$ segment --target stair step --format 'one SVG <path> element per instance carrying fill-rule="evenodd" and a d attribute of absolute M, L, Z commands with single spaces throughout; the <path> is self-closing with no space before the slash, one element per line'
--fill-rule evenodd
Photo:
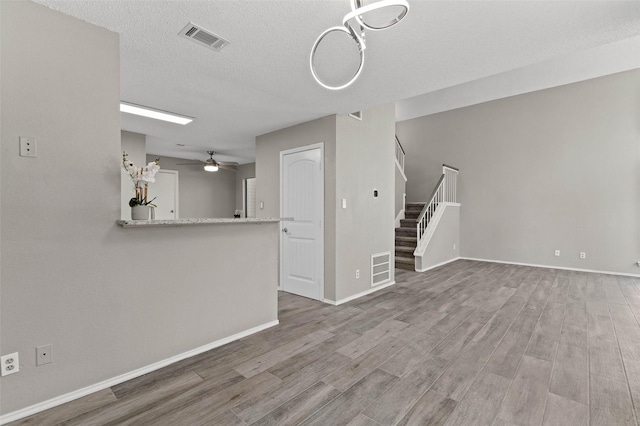
<path fill-rule="evenodd" d="M 413 258 L 413 252 L 415 251 L 415 247 L 407 246 L 400 246 L 396 245 L 395 250 L 395 255 L 401 257 L 409 257 Z"/>
<path fill-rule="evenodd" d="M 406 241 L 398 240 L 396 237 L 395 246 L 396 248 L 401 247 L 407 247 L 411 249 L 411 250 L 415 250 L 415 249 L 417 245 L 415 238 L 411 241 Z"/>
<path fill-rule="evenodd" d="M 407 258 L 403 257 L 395 256 L 395 267 L 401 269 L 413 271 L 415 271 L 415 259 L 413 258 Z"/>
<path fill-rule="evenodd" d="M 395 235 L 398 236 L 412 237 L 416 237 L 416 229 L 417 228 L 414 227 L 410 228 L 395 228 Z"/>
<path fill-rule="evenodd" d="M 411 228 L 416 229 L 416 220 L 414 219 L 401 219 L 400 222 L 402 228 Z"/>

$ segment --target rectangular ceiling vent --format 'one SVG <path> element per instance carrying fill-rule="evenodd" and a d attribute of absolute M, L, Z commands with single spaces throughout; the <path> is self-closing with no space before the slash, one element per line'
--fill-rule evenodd
<path fill-rule="evenodd" d="M 209 31 L 208 31 L 197 25 L 190 22 L 179 32 L 179 36 L 193 40 L 215 51 L 219 51 L 231 42 L 229 41 Z"/>

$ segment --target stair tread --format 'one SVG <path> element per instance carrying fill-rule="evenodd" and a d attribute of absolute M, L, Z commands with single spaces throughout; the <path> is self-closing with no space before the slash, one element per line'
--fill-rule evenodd
<path fill-rule="evenodd" d="M 396 255 L 398 255 L 398 252 L 407 253 L 412 255 L 413 257 L 413 252 L 415 251 L 415 247 L 407 246 L 397 246 L 395 247 Z"/>

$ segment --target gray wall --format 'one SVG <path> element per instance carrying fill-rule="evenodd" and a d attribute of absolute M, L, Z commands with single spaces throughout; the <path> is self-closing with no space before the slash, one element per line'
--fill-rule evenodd
<path fill-rule="evenodd" d="M 255 177 L 255 163 L 250 163 L 239 166 L 235 176 L 235 210 L 243 210 L 243 180 L 247 178 Z"/>
<path fill-rule="evenodd" d="M 361 121 L 343 115 L 337 116 L 336 169 L 336 199 L 347 198 L 347 209 L 342 209 L 339 202 L 336 212 L 336 301 L 359 293 L 371 289 L 371 254 L 389 251 L 394 260 L 394 242 L 395 166 L 395 104 L 389 104 L 363 111 Z M 394 280 L 394 265 L 391 264 L 391 280 Z M 355 270 L 360 269 L 360 279 L 355 278 Z M 378 190 L 379 196 L 374 199 L 373 194 L 374 189 Z"/>
<path fill-rule="evenodd" d="M 324 142 L 325 192 L 325 216 L 324 221 L 325 231 L 324 235 L 325 265 L 324 270 L 325 288 L 324 297 L 331 300 L 335 300 L 335 275 L 336 231 L 335 213 L 336 209 L 336 117 L 333 115 L 256 137 L 256 171 L 257 217 L 280 217 L 280 151 Z M 260 202 L 264 202 L 264 209 L 260 209 Z"/>
<path fill-rule="evenodd" d="M 147 154 L 146 159 L 147 163 L 160 157 L 160 169 L 175 170 L 179 171 L 179 208 L 180 218 L 230 218 L 234 215 L 236 196 L 236 181 L 235 172 L 221 169 L 216 172 L 205 172 L 202 166 L 178 166 L 177 163 L 189 163 L 189 160 L 170 157 L 161 157 L 151 154 Z"/>
<path fill-rule="evenodd" d="M 127 158 L 132 161 L 138 166 L 146 163 L 146 135 L 127 131 L 121 131 L 121 151 L 127 152 Z M 131 208 L 128 203 L 131 198 L 135 197 L 135 191 L 134 186 L 127 172 L 121 166 L 121 219 L 131 219 Z"/>
<path fill-rule="evenodd" d="M 407 152 L 408 201 L 425 200 L 441 173 L 441 165 L 445 163 L 460 168 L 458 187 L 461 204 L 461 255 L 466 257 L 637 274 L 640 270 L 635 264 L 640 258 L 640 118 L 640 69 L 397 123 L 397 133 Z M 554 249 L 561 249 L 561 257 L 554 257 Z M 581 251 L 586 252 L 586 260 L 578 259 Z"/>
<path fill-rule="evenodd" d="M 459 257 L 460 253 L 460 207 L 456 206 L 447 206 L 444 211 L 442 216 L 426 249 L 423 256 L 416 258 L 416 269 L 419 271 L 424 271 L 446 262 L 453 260 Z"/>
<path fill-rule="evenodd" d="M 124 229 L 114 224 L 120 216 L 120 175 L 121 145 L 119 101 L 119 58 L 118 35 L 30 2 L 1 2 L 0 7 L 0 109 L 1 113 L 0 216 L 0 295 L 0 353 L 20 352 L 20 373 L 3 377 L 0 410 L 3 414 L 100 382 L 276 319 L 277 247 L 278 225 L 235 225 L 150 229 Z M 38 159 L 18 157 L 18 136 L 36 136 L 38 143 Z M 35 346 L 53 344 L 53 364 L 35 367 Z M 48 31 L 24 31 L 24 28 L 44 28 Z M 215 278 L 204 280 L 214 270 Z M 247 259 L 251 259 L 252 267 L 246 268 Z"/>

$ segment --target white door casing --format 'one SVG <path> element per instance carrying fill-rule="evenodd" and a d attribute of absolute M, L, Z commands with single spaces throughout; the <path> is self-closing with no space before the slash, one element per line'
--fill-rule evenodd
<path fill-rule="evenodd" d="M 281 217 L 294 220 L 281 222 L 280 286 L 282 290 L 317 300 L 323 300 L 324 296 L 324 192 L 323 143 L 281 152 L 280 162 L 281 178 Z"/>
<path fill-rule="evenodd" d="M 179 218 L 178 203 L 178 183 L 179 171 L 160 169 L 156 175 L 156 182 L 149 184 L 148 189 L 148 201 L 155 197 L 157 198 L 151 203 L 156 205 L 155 216 L 156 220 L 173 220 Z"/>

